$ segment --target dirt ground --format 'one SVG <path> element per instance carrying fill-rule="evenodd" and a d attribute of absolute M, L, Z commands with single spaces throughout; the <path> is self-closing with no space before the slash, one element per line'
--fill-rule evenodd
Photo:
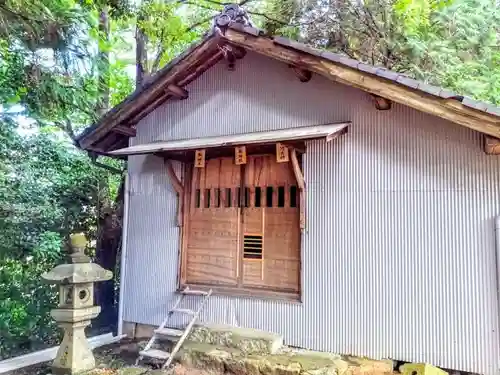
<path fill-rule="evenodd" d="M 177 364 L 170 370 L 161 370 L 159 364 L 151 363 L 141 363 L 141 367 L 133 367 L 137 358 L 137 354 L 139 350 L 139 342 L 128 339 L 124 339 L 117 343 L 101 347 L 94 350 L 94 354 L 96 358 L 96 369 L 91 372 L 91 375 L 186 375 L 208 375 L 206 371 L 190 368 Z M 50 362 L 28 367 L 9 373 L 9 375 L 47 375 L 51 374 Z"/>

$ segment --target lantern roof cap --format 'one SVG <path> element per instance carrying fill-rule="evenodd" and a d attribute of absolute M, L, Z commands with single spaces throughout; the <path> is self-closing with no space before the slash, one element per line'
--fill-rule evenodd
<path fill-rule="evenodd" d="M 42 277 L 45 281 L 56 284 L 76 284 L 96 282 L 110 280 L 113 276 L 112 272 L 105 269 L 94 263 L 74 263 L 70 264 L 60 264 L 50 271 L 42 275 Z"/>

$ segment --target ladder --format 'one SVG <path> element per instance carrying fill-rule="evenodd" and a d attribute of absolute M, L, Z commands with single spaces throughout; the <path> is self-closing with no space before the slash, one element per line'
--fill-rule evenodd
<path fill-rule="evenodd" d="M 186 287 L 176 301 L 172 309 L 168 312 L 167 316 L 160 326 L 156 329 L 154 331 L 153 335 L 143 350 L 139 352 L 139 356 L 136 361 L 136 366 L 145 357 L 152 358 L 165 361 L 161 368 L 164 369 L 170 366 L 175 356 L 188 336 L 197 320 L 206 302 L 212 294 L 212 288 L 208 291 L 193 290 Z M 168 322 L 174 314 L 184 314 L 192 317 L 190 321 L 183 331 L 181 330 L 166 328 Z M 188 309 L 180 308 L 178 307 L 186 296 L 202 296 L 203 298 L 196 311 Z M 178 339 L 171 353 L 165 351 L 151 348 L 159 338 L 174 339 Z"/>

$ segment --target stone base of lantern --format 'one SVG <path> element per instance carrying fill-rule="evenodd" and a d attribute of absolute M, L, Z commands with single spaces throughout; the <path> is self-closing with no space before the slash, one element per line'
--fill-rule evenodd
<path fill-rule="evenodd" d="M 59 321 L 58 324 L 64 331 L 64 336 L 52 366 L 52 372 L 56 375 L 73 375 L 85 371 L 92 370 L 95 366 L 95 359 L 87 341 L 84 330 L 90 324 L 90 320 L 98 315 L 100 311 L 100 307 L 97 306 L 85 309 L 88 314 L 85 320 L 81 320 L 77 322 L 63 322 Z M 57 316 L 57 309 L 52 311 L 52 316 Z"/>

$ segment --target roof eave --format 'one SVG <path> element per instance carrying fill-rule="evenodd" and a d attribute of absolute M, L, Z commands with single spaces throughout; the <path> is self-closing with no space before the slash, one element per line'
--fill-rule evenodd
<path fill-rule="evenodd" d="M 215 52 L 216 41 L 219 40 L 215 32 L 209 32 L 200 40 L 194 43 L 180 55 L 155 74 L 147 79 L 142 86 L 138 88 L 119 104 L 108 111 L 98 122 L 84 130 L 77 138 L 80 147 L 87 150 L 102 153 L 107 153 L 109 147 L 124 140 L 128 140 L 130 136 L 119 132 L 114 133 L 113 130 L 116 126 L 132 127 L 134 123 L 129 122 L 130 115 L 139 116 L 144 107 L 162 99 L 168 100 L 168 93 L 165 93 L 164 87 L 171 83 L 183 85 L 187 84 L 185 73 L 198 62 L 204 59 L 209 59 Z M 110 132 L 114 134 L 116 141 L 109 144 L 105 147 L 99 146 L 99 143 L 107 138 Z"/>

